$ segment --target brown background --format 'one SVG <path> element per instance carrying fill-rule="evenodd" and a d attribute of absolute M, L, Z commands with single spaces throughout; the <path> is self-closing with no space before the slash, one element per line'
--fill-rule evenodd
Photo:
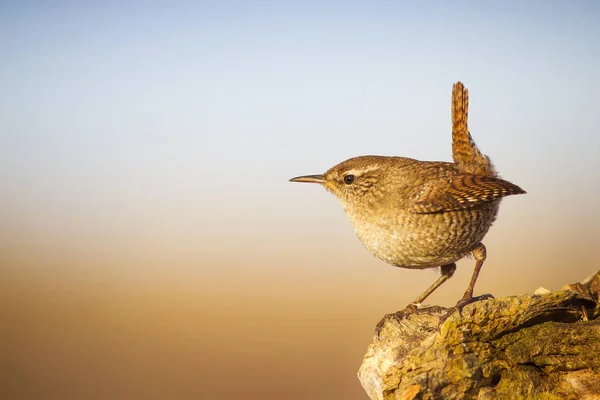
<path fill-rule="evenodd" d="M 471 91 L 470 126 L 477 143 L 494 161 L 503 177 L 523 187 L 529 194 L 505 199 L 497 222 L 485 240 L 489 255 L 474 292 L 504 296 L 531 292 L 541 285 L 552 290 L 597 272 L 600 257 L 599 102 L 599 7 L 593 2 L 537 5 L 533 3 L 470 4 L 348 3 L 298 2 L 200 2 L 196 5 L 116 4 L 66 6 L 3 4 L 0 8 L 0 299 L 0 399 L 366 399 L 355 375 L 381 316 L 405 307 L 437 277 L 437 272 L 395 269 L 375 259 L 360 245 L 336 200 L 320 187 L 288 183 L 292 176 L 320 173 L 339 161 L 361 154 L 387 154 L 434 160 L 450 160 L 450 95 L 453 81 L 461 79 Z M 430 304 L 452 305 L 464 293 L 474 261 L 460 261 L 456 275 L 429 299 Z"/>

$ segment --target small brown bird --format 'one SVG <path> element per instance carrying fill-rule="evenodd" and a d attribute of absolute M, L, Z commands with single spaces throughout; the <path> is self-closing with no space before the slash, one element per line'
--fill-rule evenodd
<path fill-rule="evenodd" d="M 441 267 L 441 276 L 422 294 L 402 312 L 394 314 L 396 318 L 413 311 L 436 289 L 453 275 L 456 268 L 455 262 L 470 254 L 474 256 L 476 263 L 470 284 L 455 308 L 459 309 L 473 300 L 473 289 L 486 255 L 486 248 L 481 242 L 496 218 L 501 198 L 506 196 L 526 193 L 520 187 L 499 178 L 489 158 L 481 153 L 470 135 L 468 128 L 468 92 L 460 81 L 453 85 L 452 102 L 452 139 L 453 163 L 421 161 L 409 158 L 380 156 L 362 156 L 349 159 L 333 167 L 321 175 L 310 175 L 291 178 L 292 182 L 318 183 L 336 196 L 344 209 L 361 242 L 376 257 L 396 267 L 415 269 Z M 384 319 L 378 326 L 378 332 L 382 326 Z"/>

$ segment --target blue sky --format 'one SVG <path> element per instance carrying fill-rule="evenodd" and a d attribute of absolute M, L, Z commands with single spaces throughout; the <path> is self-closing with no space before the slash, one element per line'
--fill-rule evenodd
<path fill-rule="evenodd" d="M 150 3 L 3 4 L 0 19 L 0 88 L 0 160 L 3 196 L 9 200 L 4 210 L 21 226 L 20 216 L 53 215 L 58 219 L 78 214 L 88 227 L 114 220 L 115 227 L 135 214 L 140 221 L 156 218 L 157 213 L 172 221 L 191 215 L 204 218 L 206 230 L 213 224 L 235 225 L 238 218 L 254 215 L 284 214 L 295 208 L 297 195 L 308 202 L 314 192 L 287 184 L 288 177 L 306 173 L 319 173 L 342 160 L 360 154 L 386 154 L 436 160 L 450 160 L 449 103 L 452 82 L 461 79 L 471 91 L 471 130 L 479 146 L 496 161 L 503 176 L 552 201 L 583 204 L 595 195 L 598 179 L 598 105 L 600 58 L 599 6 L 593 2 L 509 2 L 499 3 L 393 2 L 252 2 L 212 2 L 165 5 Z M 570 191 L 582 194 L 574 200 L 564 194 Z"/>

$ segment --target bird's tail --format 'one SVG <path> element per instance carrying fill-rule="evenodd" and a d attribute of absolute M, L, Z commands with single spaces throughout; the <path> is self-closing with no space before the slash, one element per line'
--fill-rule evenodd
<path fill-rule="evenodd" d="M 451 113 L 452 121 L 452 150 L 454 162 L 474 172 L 493 174 L 493 167 L 488 157 L 483 154 L 476 145 L 470 134 L 468 127 L 468 114 L 469 96 L 468 91 L 460 81 L 453 84 Z"/>

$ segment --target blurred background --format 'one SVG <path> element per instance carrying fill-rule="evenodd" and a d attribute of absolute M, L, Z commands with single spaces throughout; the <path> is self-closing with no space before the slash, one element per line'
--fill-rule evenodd
<path fill-rule="evenodd" d="M 528 190 L 528 195 L 505 198 L 498 220 L 485 240 L 489 255 L 475 291 L 502 296 L 529 293 L 541 285 L 554 290 L 598 271 L 600 226 L 599 183 L 600 4 L 594 1 L 469 3 L 462 2 L 223 2 L 163 3 L 157 2 L 2 2 L 0 12 L 0 347 L 0 398 L 18 399 L 367 399 L 355 375 L 381 316 L 403 308 L 437 278 L 436 271 L 411 271 L 392 267 L 372 257 L 360 244 L 336 199 L 319 187 L 288 183 L 292 176 L 320 173 L 344 159 L 361 154 L 399 155 L 428 160 L 451 160 L 450 102 L 452 83 L 461 79 L 471 91 L 470 129 L 479 146 L 492 158 L 503 177 Z M 474 261 L 463 260 L 454 277 L 429 299 L 430 304 L 453 305 L 466 289 Z"/>

